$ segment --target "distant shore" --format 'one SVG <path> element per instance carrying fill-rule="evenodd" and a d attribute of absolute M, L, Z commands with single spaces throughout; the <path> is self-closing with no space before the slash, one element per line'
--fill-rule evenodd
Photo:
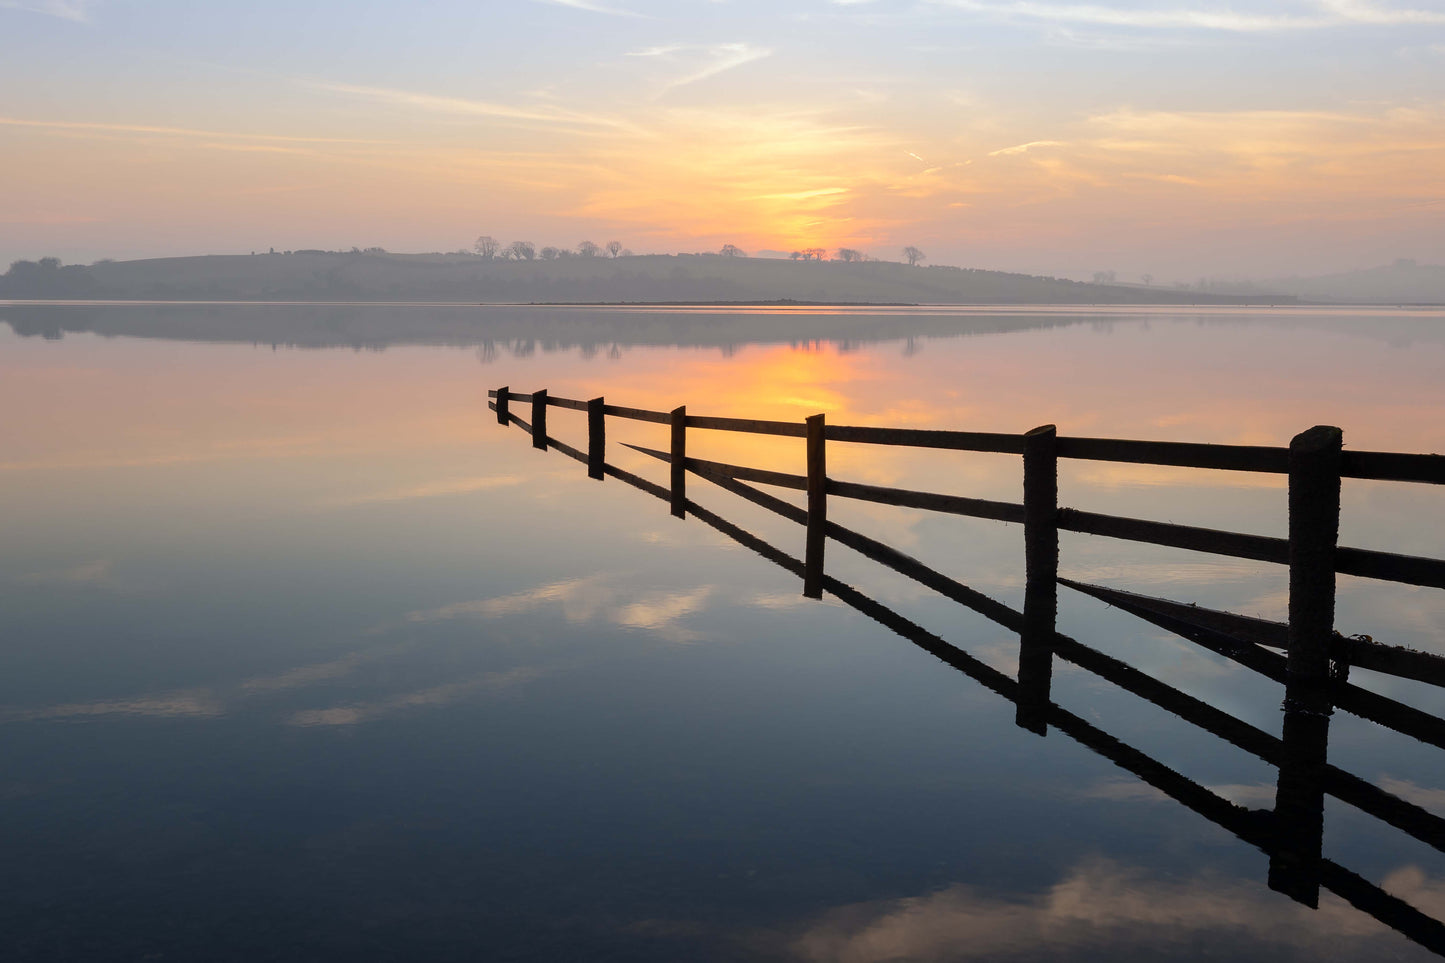
<path fill-rule="evenodd" d="M 880 307 L 1029 304 L 1051 305 L 1291 304 L 1296 298 L 1278 293 L 1217 294 L 1185 289 L 1116 284 L 1094 284 L 1051 277 L 941 266 L 912 266 L 895 262 L 798 261 L 711 255 L 646 255 L 626 257 L 575 257 L 559 260 L 507 261 L 462 254 L 405 254 L 309 251 L 286 254 L 222 255 L 62 265 L 57 261 L 19 262 L 0 278 L 0 299 L 48 300 L 364 302 L 369 303 L 412 301 L 450 303 L 645 306 L 749 306 Z"/>

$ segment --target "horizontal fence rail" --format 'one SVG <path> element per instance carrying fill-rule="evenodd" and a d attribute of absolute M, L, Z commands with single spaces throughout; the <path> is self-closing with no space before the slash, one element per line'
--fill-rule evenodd
<path fill-rule="evenodd" d="M 1169 442 L 1058 436 L 1057 457 L 1062 458 L 1190 468 L 1288 474 L 1288 447 Z M 827 425 L 824 432 L 827 441 L 1010 454 L 1023 454 L 1024 434 Z M 1346 478 L 1434 484 L 1445 484 L 1445 455 L 1347 451 L 1341 455 L 1340 474 Z M 706 416 L 688 415 L 685 427 L 801 438 L 807 435 L 806 423 Z M 671 412 L 606 405 L 606 415 L 659 424 L 671 424 Z M 587 402 L 547 395 L 546 405 L 586 411 Z M 511 401 L 529 404 L 534 400 L 532 394 L 507 392 Z M 498 398 L 498 390 L 489 390 L 489 398 Z"/>
<path fill-rule="evenodd" d="M 501 423 L 509 423 L 511 404 L 531 405 L 534 447 L 561 446 L 547 435 L 546 412 L 550 406 L 588 412 L 590 476 L 605 477 L 605 416 L 671 427 L 669 451 L 630 445 L 626 447 L 670 463 L 672 474 L 669 490 L 675 516 L 687 514 L 686 475 L 692 472 L 726 488 L 754 483 L 807 493 L 809 509 L 793 509 L 810 531 L 804 578 L 811 595 L 820 582 L 824 554 L 821 539 L 833 534 L 826 507 L 829 499 L 840 498 L 1023 525 L 1033 570 L 1057 573 L 1058 532 L 1066 531 L 1290 567 L 1292 607 L 1301 614 L 1285 627 L 1288 663 L 1300 678 L 1321 676 L 1330 670 L 1335 573 L 1430 588 L 1445 588 L 1445 560 L 1337 545 L 1339 491 L 1342 478 L 1445 485 L 1445 455 L 1344 451 L 1338 428 L 1316 428 L 1299 435 L 1289 447 L 1226 445 L 1060 436 L 1051 426 L 1020 434 L 826 424 L 822 414 L 801 422 L 694 415 L 681 408 L 666 412 L 551 396 L 546 390 L 515 394 L 505 387 L 490 392 Z M 1084 511 L 1058 505 L 1057 460 L 1076 459 L 1195 469 L 1273 473 L 1287 475 L 1290 493 L 1290 536 L 1281 538 Z M 1024 503 L 871 485 L 827 476 L 825 442 L 1021 455 L 1025 469 Z M 686 451 L 689 429 L 806 439 L 808 473 L 790 473 L 693 458 Z M 1031 611 L 1049 623 L 1058 604 L 1051 591 L 1037 597 Z M 1053 579 L 1040 577 L 1033 584 L 1051 583 Z"/>

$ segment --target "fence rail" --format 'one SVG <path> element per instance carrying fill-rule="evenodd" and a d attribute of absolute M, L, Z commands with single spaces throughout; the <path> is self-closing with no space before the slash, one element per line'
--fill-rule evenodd
<path fill-rule="evenodd" d="M 1274 674 L 1297 680 L 1324 679 L 1341 652 L 1333 622 L 1336 573 L 1425 587 L 1445 588 L 1445 560 L 1337 545 L 1342 478 L 1445 485 L 1445 455 L 1344 451 L 1341 430 L 1323 425 L 1299 434 L 1288 447 L 1224 445 L 1060 436 L 1051 425 L 1020 434 L 829 425 L 822 414 L 797 422 L 692 415 L 683 407 L 665 412 L 557 397 L 544 390 L 520 394 L 503 387 L 490 392 L 500 424 L 525 423 L 537 448 L 562 447 L 547 434 L 547 409 L 554 406 L 588 413 L 588 451 L 567 451 L 587 463 L 594 479 L 607 475 L 605 421 L 608 416 L 670 426 L 669 451 L 627 445 L 670 464 L 668 495 L 674 516 L 687 515 L 686 475 L 695 473 L 731 490 L 752 489 L 748 482 L 805 492 L 808 508 L 788 507 L 808 531 L 803 573 L 805 594 L 817 597 L 824 584 L 825 544 L 836 527 L 826 519 L 829 498 L 844 498 L 1024 525 L 1028 585 L 1035 587 L 1021 616 L 1024 667 L 1046 646 L 1054 625 L 1060 530 L 1289 566 L 1291 620 L 1285 628 L 1286 672 Z M 1200 469 L 1286 474 L 1289 488 L 1289 537 L 1279 538 L 1083 511 L 1058 504 L 1058 459 L 1078 459 Z M 827 442 L 1012 454 L 1023 457 L 1023 503 L 861 484 L 828 477 L 826 469 Z M 806 474 L 789 473 L 694 458 L 686 453 L 689 429 L 803 438 L 806 442 Z M 512 404 L 530 405 L 530 424 L 511 414 Z M 1045 694 L 1050 683 L 1044 674 L 1029 681 Z"/>

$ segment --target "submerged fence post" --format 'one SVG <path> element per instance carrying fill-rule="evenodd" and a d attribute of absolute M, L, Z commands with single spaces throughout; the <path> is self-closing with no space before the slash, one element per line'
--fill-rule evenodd
<path fill-rule="evenodd" d="M 587 401 L 588 429 L 588 477 L 600 480 L 604 478 L 605 453 L 605 407 L 603 398 L 599 397 Z"/>
<path fill-rule="evenodd" d="M 807 488 L 807 514 L 804 597 L 822 599 L 827 515 L 826 482 L 825 415 L 819 414 L 806 418 Z"/>
<path fill-rule="evenodd" d="M 681 406 L 671 411 L 671 515 L 680 518 L 686 518 L 686 406 Z"/>
<path fill-rule="evenodd" d="M 1052 668 L 1052 641 L 1056 630 L 1059 545 L 1058 526 L 1057 428 L 1047 424 L 1024 434 L 1023 456 L 1024 478 L 1024 527 L 1026 578 L 1023 627 L 1020 636 L 1016 724 L 1040 735 L 1047 734 L 1047 709 L 1050 699 Z"/>
<path fill-rule="evenodd" d="M 532 396 L 532 443 L 534 448 L 547 450 L 547 391 L 543 389 L 534 392 Z"/>
<path fill-rule="evenodd" d="M 1289 447 L 1289 618 L 1286 699 L 1305 708 L 1327 713 L 1330 707 L 1325 688 L 1329 676 L 1331 639 L 1333 635 L 1336 585 L 1335 558 L 1339 527 L 1341 492 L 1342 432 L 1338 427 L 1316 426 L 1294 437 Z"/>
<path fill-rule="evenodd" d="M 509 386 L 504 386 L 497 389 L 496 396 L 496 408 L 497 420 L 499 424 L 505 426 L 509 425 L 510 413 L 509 405 L 510 397 Z"/>

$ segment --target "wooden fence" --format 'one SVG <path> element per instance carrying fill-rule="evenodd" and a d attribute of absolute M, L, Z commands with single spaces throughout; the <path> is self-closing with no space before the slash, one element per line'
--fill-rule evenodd
<path fill-rule="evenodd" d="M 1051 424 L 1020 434 L 827 425 L 822 414 L 794 422 L 689 415 L 685 407 L 663 412 L 607 404 L 602 397 L 585 401 L 555 397 L 543 390 L 524 395 L 503 387 L 489 392 L 500 424 L 510 424 L 512 404 L 529 404 L 534 447 L 562 446 L 547 435 L 547 411 L 551 406 L 587 412 L 589 476 L 604 477 L 607 416 L 670 426 L 670 451 L 628 446 L 670 463 L 669 499 L 673 515 L 683 517 L 687 510 L 687 475 L 762 484 L 807 492 L 804 594 L 816 598 L 822 591 L 830 498 L 844 498 L 1024 524 L 1027 586 L 1024 614 L 1024 664 L 1047 664 L 1038 656 L 1053 631 L 1057 607 L 1058 531 L 1071 531 L 1289 566 L 1290 618 L 1283 630 L 1287 677 L 1302 684 L 1327 678 L 1332 660 L 1340 664 L 1404 665 L 1421 663 L 1406 651 L 1359 639 L 1343 639 L 1334 631 L 1335 573 L 1445 589 L 1445 560 L 1338 546 L 1341 480 L 1347 478 L 1445 485 L 1445 456 L 1343 450 L 1341 429 L 1321 425 L 1297 435 L 1288 447 L 1222 445 L 1059 436 Z M 1058 505 L 1058 459 L 1074 459 L 1288 475 L 1289 538 L 1277 538 L 1082 511 Z M 827 441 L 1021 455 L 1023 464 L 1023 502 L 1015 503 L 862 484 L 829 478 L 826 469 L 826 448 Z M 803 438 L 806 442 L 806 474 L 793 474 L 702 460 L 687 455 L 688 429 Z M 1429 660 L 1431 674 L 1442 667 Z"/>
<path fill-rule="evenodd" d="M 1333 575 L 1338 569 L 1337 529 L 1339 480 L 1348 469 L 1360 476 L 1441 484 L 1441 458 L 1364 453 L 1351 464 L 1341 455 L 1337 428 L 1305 432 L 1289 449 L 1227 449 L 1228 467 L 1289 473 L 1291 524 L 1285 563 L 1291 565 L 1291 624 L 1275 623 L 1057 578 L 1058 532 L 1064 511 L 1057 507 L 1057 458 L 1121 454 L 1138 463 L 1217 465 L 1213 446 L 1164 446 L 1156 451 L 1171 461 L 1144 460 L 1153 443 L 1059 438 L 1050 427 L 1019 436 L 984 436 L 1003 449 L 1024 457 L 1024 504 L 998 513 L 962 512 L 1024 523 L 1027 579 L 1022 612 L 989 597 L 876 540 L 826 520 L 826 495 L 849 497 L 855 487 L 826 478 L 825 443 L 831 437 L 857 441 L 888 429 L 829 429 L 818 415 L 801 425 L 691 417 L 682 409 L 666 414 L 551 398 L 543 391 L 519 398 L 504 389 L 494 392 L 499 421 L 529 431 L 537 448 L 552 448 L 585 464 L 593 478 L 613 477 L 670 504 L 803 579 L 809 594 L 829 593 L 1015 704 L 1016 723 L 1041 735 L 1054 728 L 1267 854 L 1271 887 L 1313 907 L 1323 887 L 1438 954 L 1445 955 L 1445 924 L 1322 855 L 1324 796 L 1330 795 L 1445 853 L 1445 819 L 1327 762 L 1328 722 L 1335 707 L 1437 747 L 1445 748 L 1445 720 L 1352 684 L 1347 679 L 1350 665 L 1445 685 L 1445 658 L 1333 634 Z M 1083 591 L 1158 624 L 1287 686 L 1283 733 L 1277 737 L 1055 629 L 1056 584 Z M 1279 769 L 1273 810 L 1249 809 L 1233 803 L 1050 700 L 1052 659 L 1060 658 L 1149 702 Z M 1009 677 L 822 570 L 819 532 L 1020 634 L 1018 678 Z M 688 427 L 754 430 L 807 438 L 808 475 L 801 477 L 694 460 L 685 456 Z M 807 529 L 806 558 L 797 559 L 687 497 L 680 467 Z M 605 462 L 605 415 L 618 414 L 672 426 L 670 453 L 629 446 L 671 463 L 670 486 L 660 485 Z M 546 434 L 546 408 L 553 405 L 589 411 L 589 447 L 585 453 Z M 808 491 L 806 510 L 755 487 L 749 481 Z M 1303 666 L 1295 656 L 1304 633 L 1292 623 L 1304 619 L 1312 642 L 1325 635 L 1324 653 L 1310 652 Z M 945 511 L 960 507 L 953 496 L 905 493 L 894 503 L 933 508 L 924 499 L 947 499 Z M 1329 601 L 1329 612 L 1297 610 L 1296 593 Z M 510 412 L 511 400 L 533 404 L 531 423 Z M 1432 560 L 1385 556 L 1428 574 Z M 959 433 L 926 433 L 928 441 Z M 1267 649 L 1285 648 L 1284 658 Z"/>

